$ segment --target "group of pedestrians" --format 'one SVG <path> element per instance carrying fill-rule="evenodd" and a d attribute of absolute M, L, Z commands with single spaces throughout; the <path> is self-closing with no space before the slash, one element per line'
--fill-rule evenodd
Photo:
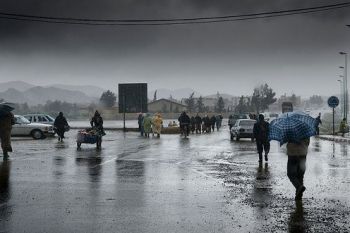
<path fill-rule="evenodd" d="M 216 115 L 214 115 L 210 117 L 206 114 L 203 118 L 197 112 L 196 116 L 189 117 L 186 112 L 184 112 L 179 116 L 178 120 L 180 124 L 181 133 L 182 132 L 186 132 L 188 136 L 190 132 L 198 134 L 205 133 L 210 133 L 211 131 L 215 131 L 215 128 L 219 131 L 222 125 L 223 116 L 221 114 L 214 116 Z"/>
<path fill-rule="evenodd" d="M 163 125 L 163 120 L 161 114 L 159 113 L 154 114 L 153 118 L 149 113 L 145 113 L 145 114 L 140 113 L 138 117 L 138 123 L 140 135 L 145 137 L 149 139 L 151 132 L 154 136 L 155 133 L 159 139 L 160 138 L 161 132 Z"/>

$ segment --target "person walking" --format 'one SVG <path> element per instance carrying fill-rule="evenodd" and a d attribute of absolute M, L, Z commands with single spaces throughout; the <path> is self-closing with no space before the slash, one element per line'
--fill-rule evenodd
<path fill-rule="evenodd" d="M 97 131 L 98 138 L 97 145 L 97 149 L 100 150 L 102 145 L 102 137 L 106 135 L 104 131 L 103 123 L 103 119 L 98 111 L 96 109 L 95 113 L 90 122 L 91 127 Z"/>
<path fill-rule="evenodd" d="M 195 118 L 196 130 L 196 134 L 199 134 L 197 133 L 201 134 L 202 128 L 201 130 L 202 126 L 202 119 L 199 115 L 198 112 Z"/>
<path fill-rule="evenodd" d="M 143 136 L 144 132 L 143 125 L 143 121 L 144 117 L 142 113 L 140 113 L 138 117 L 138 122 L 140 135 Z"/>
<path fill-rule="evenodd" d="M 190 129 L 192 134 L 193 134 L 196 128 L 196 123 L 195 118 L 193 115 L 190 119 Z"/>
<path fill-rule="evenodd" d="M 214 115 L 210 118 L 211 128 L 214 133 L 216 121 L 216 116 Z"/>
<path fill-rule="evenodd" d="M 342 133 L 342 137 L 344 137 L 345 133 L 348 133 L 349 129 L 347 122 L 347 119 L 345 118 L 344 117 L 340 124 L 340 133 Z"/>
<path fill-rule="evenodd" d="M 7 154 L 10 152 L 12 152 L 11 139 L 11 135 L 12 125 L 16 124 L 15 123 L 14 115 L 10 112 L 6 112 L 0 116 L 0 135 L 1 145 L 3 153 L 3 159 L 5 160 L 7 159 L 9 155 Z"/>
<path fill-rule="evenodd" d="M 306 189 L 304 185 L 304 175 L 306 168 L 306 158 L 308 151 L 308 147 L 310 142 L 310 138 L 307 138 L 298 143 L 292 142 L 288 142 L 287 145 L 287 153 L 288 157 L 287 170 L 287 175 L 291 183 L 292 183 L 296 190 L 295 196 L 295 200 L 301 200 L 303 195 L 303 193 Z"/>
<path fill-rule="evenodd" d="M 220 130 L 222 124 L 222 120 L 223 118 L 221 114 L 220 114 L 216 116 L 216 123 L 217 131 L 219 131 L 219 128 Z"/>
<path fill-rule="evenodd" d="M 234 120 L 233 115 L 230 115 L 228 121 L 229 129 L 231 132 L 231 129 L 234 125 Z"/>
<path fill-rule="evenodd" d="M 144 117 L 143 121 L 144 133 L 145 137 L 149 138 L 150 134 L 152 131 L 152 120 L 149 113 L 147 113 Z"/>
<path fill-rule="evenodd" d="M 154 127 L 154 133 L 157 134 L 157 137 L 160 138 L 161 131 L 162 129 L 163 121 L 160 113 L 156 113 L 153 119 L 152 123 Z"/>
<path fill-rule="evenodd" d="M 319 114 L 316 118 L 316 122 L 315 126 L 316 130 L 316 135 L 319 135 L 319 125 L 321 124 L 322 125 L 321 117 L 321 113 L 319 113 Z"/>
<path fill-rule="evenodd" d="M 69 126 L 67 121 L 63 114 L 63 112 L 59 112 L 59 114 L 56 118 L 54 122 L 54 127 L 56 132 L 58 136 L 58 141 L 63 141 L 64 137 L 64 132 L 65 134 L 66 130 Z"/>
<path fill-rule="evenodd" d="M 256 141 L 257 149 L 259 156 L 259 163 L 263 162 L 262 161 L 262 155 L 264 151 L 265 153 L 265 162 L 269 161 L 268 160 L 268 155 L 270 148 L 270 143 L 268 139 L 269 129 L 269 123 L 264 120 L 264 115 L 260 114 L 258 120 L 254 125 L 253 130 L 254 137 Z"/>
<path fill-rule="evenodd" d="M 180 117 L 178 119 L 180 126 L 181 134 L 187 136 L 189 135 L 190 130 L 189 126 L 190 127 L 191 120 L 189 116 L 187 115 L 185 111 L 180 115 Z"/>
<path fill-rule="evenodd" d="M 206 133 L 210 133 L 211 131 L 211 123 L 210 119 L 208 115 L 204 115 L 206 116 L 203 118 L 204 129 L 202 130 L 206 132 Z"/>

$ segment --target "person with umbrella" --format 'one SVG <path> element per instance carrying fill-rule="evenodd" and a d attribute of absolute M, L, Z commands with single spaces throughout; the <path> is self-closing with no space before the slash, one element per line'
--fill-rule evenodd
<path fill-rule="evenodd" d="M 63 112 L 59 112 L 59 114 L 56 118 L 54 122 L 54 124 L 55 130 L 58 136 L 58 141 L 63 141 L 64 135 L 64 134 L 69 127 L 68 123 L 66 119 L 63 114 Z"/>
<path fill-rule="evenodd" d="M 301 200 L 304 192 L 307 189 L 304 185 L 304 176 L 306 168 L 306 157 L 308 152 L 308 148 L 310 140 L 309 137 L 316 135 L 316 131 L 315 127 L 316 119 L 303 113 L 298 113 L 294 112 L 292 113 L 287 113 L 276 119 L 272 121 L 270 125 L 269 138 L 271 140 L 275 140 L 279 141 L 281 145 L 287 142 L 287 153 L 288 157 L 287 168 L 287 175 L 290 181 L 296 189 L 295 200 Z"/>
<path fill-rule="evenodd" d="M 14 110 L 14 108 L 8 104 L 4 103 L 0 105 L 0 135 L 1 145 L 3 153 L 3 159 L 7 159 L 8 157 L 8 152 L 12 152 L 11 139 L 11 133 L 12 127 L 15 123 L 14 114 L 10 111 Z"/>
<path fill-rule="evenodd" d="M 259 117 L 258 121 L 254 124 L 253 131 L 254 137 L 256 140 L 257 149 L 259 156 L 259 163 L 263 162 L 262 161 L 262 156 L 264 150 L 265 153 L 265 162 L 269 161 L 268 160 L 268 155 L 270 148 L 270 143 L 268 139 L 269 127 L 269 123 L 264 120 L 264 115 L 260 114 Z"/>

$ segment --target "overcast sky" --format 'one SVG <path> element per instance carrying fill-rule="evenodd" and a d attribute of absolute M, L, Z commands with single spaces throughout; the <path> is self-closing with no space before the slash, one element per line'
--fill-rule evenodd
<path fill-rule="evenodd" d="M 90 26 L 47 24 L 36 22 L 25 22 L 0 19 L 0 81 L 20 80 L 40 85 L 59 83 L 76 85 L 89 84 L 111 89 L 115 91 L 119 82 L 149 82 L 149 89 L 190 87 L 203 94 L 211 94 L 218 92 L 236 95 L 250 94 L 255 85 L 266 82 L 279 94 L 294 93 L 306 96 L 314 94 L 330 95 L 339 92 L 338 76 L 343 73 L 338 67 L 344 64 L 344 57 L 339 55 L 339 51 L 350 52 L 350 29 L 344 25 L 350 24 L 350 7 L 324 12 L 244 21 L 195 25 L 159 26 Z M 216 1 L 210 0 L 85 0 L 78 1 L 66 0 L 1 0 L 0 5 L 0 12 L 59 17 L 77 17 L 107 19 L 153 19 L 231 15 L 317 6 L 338 3 L 346 1 L 316 0 L 221 0 Z"/>

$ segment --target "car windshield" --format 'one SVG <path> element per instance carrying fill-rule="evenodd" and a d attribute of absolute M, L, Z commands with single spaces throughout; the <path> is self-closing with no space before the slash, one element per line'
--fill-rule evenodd
<path fill-rule="evenodd" d="M 30 124 L 30 121 L 24 117 L 22 116 L 16 116 L 16 123 L 19 124 Z"/>
<path fill-rule="evenodd" d="M 241 114 L 243 115 L 233 115 L 233 119 L 247 119 L 247 115 Z"/>
<path fill-rule="evenodd" d="M 54 120 L 51 116 L 47 115 L 46 114 L 46 118 L 47 118 L 49 122 L 54 122 Z"/>
<path fill-rule="evenodd" d="M 255 121 L 241 121 L 240 124 L 240 126 L 253 126 L 255 123 Z"/>

